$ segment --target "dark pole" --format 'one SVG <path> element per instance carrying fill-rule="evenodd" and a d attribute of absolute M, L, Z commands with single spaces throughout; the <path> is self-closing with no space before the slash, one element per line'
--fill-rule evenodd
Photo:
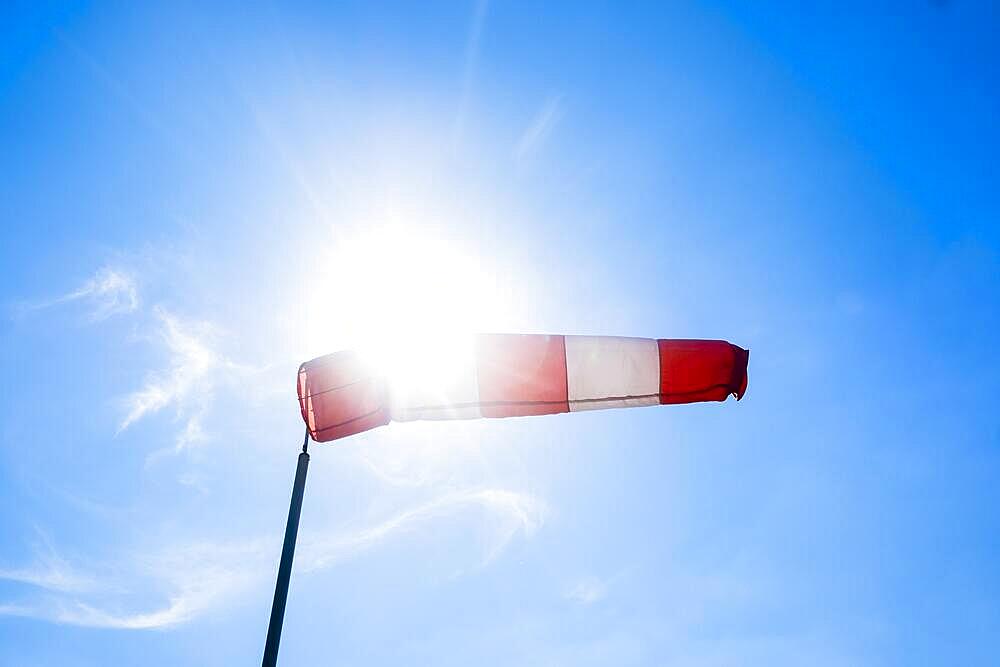
<path fill-rule="evenodd" d="M 294 553 L 309 457 L 307 449 L 309 438 L 308 428 L 298 460 L 284 539 L 263 658 L 263 667 L 275 667 L 276 663 Z"/>

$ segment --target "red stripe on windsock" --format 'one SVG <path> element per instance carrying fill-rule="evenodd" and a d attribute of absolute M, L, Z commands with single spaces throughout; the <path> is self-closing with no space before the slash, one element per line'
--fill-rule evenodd
<path fill-rule="evenodd" d="M 747 389 L 748 351 L 724 341 L 710 340 L 679 340 L 661 339 L 657 341 L 660 357 L 660 404 L 676 404 L 706 401 L 724 401 L 730 394 L 740 400 Z"/>
<path fill-rule="evenodd" d="M 299 370 L 298 387 L 300 410 L 314 440 L 325 441 L 336 439 L 388 424 L 390 419 L 385 397 L 384 381 L 371 373 L 353 351 L 344 351 L 315 359 L 302 365 Z"/>
<path fill-rule="evenodd" d="M 477 337 L 477 370 L 481 412 L 484 417 L 507 417 L 551 414 L 569 412 L 566 367 L 565 340 L 563 335 L 486 334 Z"/>

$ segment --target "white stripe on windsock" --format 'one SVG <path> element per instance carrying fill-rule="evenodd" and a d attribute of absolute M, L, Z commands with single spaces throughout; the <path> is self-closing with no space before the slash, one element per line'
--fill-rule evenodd
<path fill-rule="evenodd" d="M 596 336 L 565 336 L 569 410 L 578 411 L 622 407 L 650 406 L 659 404 L 660 368 L 658 345 L 654 339 Z"/>
<path fill-rule="evenodd" d="M 389 379 L 389 401 L 391 420 L 396 421 L 471 419 L 482 418 L 476 358 L 473 340 L 470 336 L 462 339 L 439 341 L 437 347 L 455 352 L 443 364 L 417 364 L 418 368 L 424 366 L 416 377 Z M 413 354 L 420 355 L 422 350 L 412 350 Z M 436 355 L 442 357 L 440 349 L 435 349 Z"/>

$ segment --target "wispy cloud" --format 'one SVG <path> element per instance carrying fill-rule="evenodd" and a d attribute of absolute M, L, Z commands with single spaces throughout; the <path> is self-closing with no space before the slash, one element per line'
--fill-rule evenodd
<path fill-rule="evenodd" d="M 608 578 L 602 578 L 595 576 L 586 576 L 579 579 L 571 586 L 567 590 L 564 596 L 566 599 L 581 605 L 592 605 L 606 598 L 611 590 L 619 580 L 628 575 L 628 570 L 623 570 Z"/>
<path fill-rule="evenodd" d="M 155 452 L 152 457 L 183 450 L 208 440 L 204 422 L 209 418 L 215 388 L 232 378 L 235 373 L 252 372 L 261 370 L 235 363 L 221 353 L 219 345 L 224 333 L 212 322 L 182 317 L 160 305 L 141 312 L 138 282 L 134 274 L 122 268 L 106 265 L 76 288 L 56 298 L 20 306 L 23 311 L 38 310 L 65 304 L 76 303 L 89 305 L 88 319 L 93 322 L 105 320 L 115 315 L 136 313 L 147 326 L 152 322 L 153 340 L 165 350 L 168 359 L 164 367 L 148 373 L 142 386 L 121 399 L 124 414 L 118 426 L 118 435 L 137 422 L 168 407 L 174 408 L 181 423 L 171 448 Z"/>
<path fill-rule="evenodd" d="M 124 397 L 125 414 L 118 428 L 119 434 L 137 422 L 168 407 L 174 408 L 183 424 L 176 435 L 173 448 L 153 453 L 153 458 L 171 451 L 178 452 L 207 440 L 204 422 L 210 411 L 216 388 L 236 373 L 252 370 L 232 361 L 219 350 L 221 332 L 212 322 L 184 319 L 157 305 L 154 311 L 156 326 L 155 340 L 167 351 L 168 362 L 165 368 L 149 373 L 142 387 Z"/>
<path fill-rule="evenodd" d="M 80 572 L 65 559 L 58 554 L 49 535 L 44 531 L 36 527 L 36 535 L 33 541 L 35 554 L 34 561 L 31 565 L 19 568 L 0 568 L 0 579 L 58 592 L 73 593 L 86 592 L 95 588 L 96 580 L 90 575 Z"/>
<path fill-rule="evenodd" d="M 43 593 L 27 600 L 0 603 L 0 615 L 29 617 L 60 624 L 115 629 L 147 629 L 174 626 L 219 609 L 245 592 L 271 584 L 280 541 L 276 534 L 270 538 L 222 543 L 203 542 L 169 549 L 152 556 L 136 555 L 117 566 L 82 575 L 60 558 L 22 570 L 6 570 L 6 578 L 42 589 Z M 475 508 L 487 512 L 490 520 L 484 522 L 489 534 L 482 565 L 492 562 L 519 532 L 530 537 L 544 522 L 543 503 L 530 496 L 502 489 L 480 489 L 449 494 L 364 527 L 324 536 L 304 535 L 297 556 L 297 572 L 304 574 L 326 569 L 379 546 L 423 524 Z M 141 608 L 150 591 L 161 591 L 166 601 L 149 609 Z"/>
<path fill-rule="evenodd" d="M 502 489 L 481 489 L 451 493 L 405 511 L 371 526 L 357 531 L 308 541 L 303 544 L 301 569 L 305 571 L 325 568 L 371 548 L 394 536 L 415 528 L 419 525 L 471 508 L 480 508 L 499 520 L 492 523 L 483 564 L 494 560 L 520 531 L 530 537 L 543 524 L 544 505 L 534 497 Z"/>
<path fill-rule="evenodd" d="M 220 605 L 234 596 L 253 587 L 261 580 L 265 556 L 272 549 L 268 543 L 257 541 L 225 545 L 202 543 L 167 550 L 152 557 L 134 556 L 132 560 L 87 576 L 92 585 L 85 590 L 70 591 L 48 585 L 44 582 L 19 580 L 27 584 L 35 585 L 47 591 L 25 602 L 0 604 L 0 614 L 34 618 L 60 624 L 113 629 L 143 629 L 167 627 L 188 621 Z M 166 602 L 149 610 L 129 610 L 130 606 L 142 606 L 133 599 L 145 597 L 149 590 L 165 591 Z"/>
<path fill-rule="evenodd" d="M 157 336 L 170 355 L 168 370 L 149 374 L 144 386 L 126 397 L 127 413 L 119 427 L 119 433 L 145 416 L 154 413 L 171 404 L 182 405 L 193 396 L 210 393 L 211 387 L 210 373 L 223 362 L 212 343 L 216 333 L 212 325 L 205 322 L 190 322 L 182 320 L 160 307 L 156 307 L 155 314 L 160 325 Z"/>
<path fill-rule="evenodd" d="M 607 583 L 596 577 L 586 577 L 575 584 L 566 594 L 566 598 L 583 605 L 589 605 L 599 601 L 605 597 L 608 589 Z"/>
<path fill-rule="evenodd" d="M 171 600 L 167 607 L 150 612 L 140 613 L 116 613 L 81 602 L 56 600 L 28 605 L 0 605 L 0 615 L 33 618 L 59 624 L 95 628 L 118 629 L 148 629 L 168 627 L 190 619 L 199 609 L 198 600 L 183 596 Z"/>
<path fill-rule="evenodd" d="M 556 95 L 548 98 L 527 127 L 515 145 L 514 150 L 514 156 L 517 161 L 521 161 L 533 154 L 545 140 L 562 115 L 562 96 Z"/>
<path fill-rule="evenodd" d="M 32 304 L 28 308 L 34 310 L 75 302 L 82 302 L 90 306 L 89 319 L 94 322 L 101 321 L 115 315 L 131 313 L 137 310 L 140 304 L 138 288 L 134 276 L 123 269 L 106 266 L 101 268 L 90 278 L 72 291 L 53 299 Z"/>
<path fill-rule="evenodd" d="M 452 140 L 453 148 L 457 148 L 461 142 L 464 132 L 475 71 L 478 63 L 480 43 L 488 7 L 488 0 L 476 0 L 474 11 L 467 38 L 464 59 L 461 95 L 454 125 Z"/>
<path fill-rule="evenodd" d="M 33 586 L 52 591 L 71 593 L 85 592 L 93 589 L 97 583 L 93 577 L 76 571 L 67 561 L 50 552 L 40 555 L 36 563 L 27 567 L 15 569 L 0 569 L 0 579 Z"/>

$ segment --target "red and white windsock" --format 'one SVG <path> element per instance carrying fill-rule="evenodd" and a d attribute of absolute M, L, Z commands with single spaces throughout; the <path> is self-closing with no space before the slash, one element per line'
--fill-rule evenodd
<path fill-rule="evenodd" d="M 444 381 L 398 385 L 376 370 L 354 351 L 343 351 L 314 359 L 299 366 L 298 393 L 302 416 L 314 441 L 331 441 L 396 421 L 424 419 L 461 419 L 539 415 L 598 409 L 727 400 L 729 394 L 740 400 L 747 389 L 748 351 L 724 341 L 653 339 L 595 336 L 516 334 L 483 334 L 475 337 L 468 360 L 451 368 Z"/>

